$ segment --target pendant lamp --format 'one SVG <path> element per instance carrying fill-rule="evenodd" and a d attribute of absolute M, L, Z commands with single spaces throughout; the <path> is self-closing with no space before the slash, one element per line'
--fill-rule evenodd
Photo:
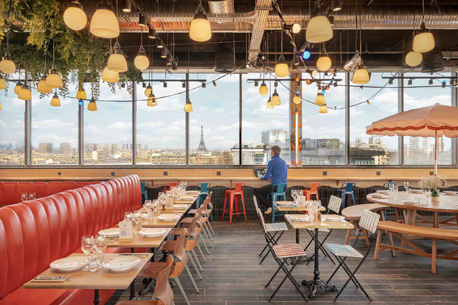
<path fill-rule="evenodd" d="M 7 43 L 5 56 L 3 58 L 0 62 L 0 71 L 5 74 L 10 74 L 14 72 L 15 72 L 16 68 L 15 64 L 12 60 L 9 54 L 9 29 L 7 29 L 6 37 L 6 41 Z"/>
<path fill-rule="evenodd" d="M 281 100 L 278 93 L 277 92 L 276 88 L 271 98 L 271 103 L 273 106 L 277 106 L 281 105 Z"/>
<path fill-rule="evenodd" d="M 259 88 L 259 94 L 263 96 L 267 95 L 269 91 L 267 86 L 266 85 L 264 81 L 263 82 Z"/>
<path fill-rule="evenodd" d="M 71 2 L 68 8 L 64 11 L 63 18 L 64 22 L 66 26 L 73 30 L 78 31 L 84 29 L 86 26 L 88 21 L 87 16 L 83 9 L 82 5 L 76 0 L 76 1 Z"/>
<path fill-rule="evenodd" d="M 97 111 L 97 105 L 94 99 L 92 98 L 89 103 L 87 109 L 89 111 Z"/>
<path fill-rule="evenodd" d="M 2 105 L 0 101 L 0 110 L 2 110 Z"/>
<path fill-rule="evenodd" d="M 46 81 L 46 85 L 51 88 L 62 88 L 63 86 L 63 82 L 61 77 L 57 70 L 53 68 L 48 76 L 47 75 Z"/>
<path fill-rule="evenodd" d="M 166 62 L 166 66 L 172 66 L 173 62 L 173 58 L 172 57 L 168 57 Z"/>
<path fill-rule="evenodd" d="M 360 66 L 359 65 L 353 74 L 352 81 L 355 84 L 360 84 L 360 85 L 368 83 L 370 81 L 370 77 L 368 72 L 365 66 Z"/>
<path fill-rule="evenodd" d="M 149 97 L 152 92 L 152 87 L 150 83 L 149 83 L 144 92 L 145 96 L 148 97 Z"/>
<path fill-rule="evenodd" d="M 85 100 L 87 98 L 86 91 L 85 92 L 84 88 L 80 87 L 78 91 L 77 92 L 76 97 L 79 101 L 81 99 Z"/>
<path fill-rule="evenodd" d="M 333 38 L 333 30 L 331 24 L 329 20 L 326 16 L 322 15 L 318 15 L 311 18 L 307 26 L 306 31 L 306 41 L 312 43 L 319 43 L 327 41 Z"/>
<path fill-rule="evenodd" d="M 6 80 L 4 78 L 0 78 L 0 90 L 6 89 Z"/>
<path fill-rule="evenodd" d="M 132 11 L 132 7 L 130 1 L 131 0 L 123 0 L 122 3 L 122 11 L 125 13 L 130 13 Z"/>
<path fill-rule="evenodd" d="M 154 94 L 153 95 L 152 91 L 148 97 L 147 102 L 147 106 L 152 107 L 157 106 L 157 100 Z"/>
<path fill-rule="evenodd" d="M 137 69 L 141 71 L 146 70 L 149 66 L 149 60 L 143 47 L 143 45 L 141 45 L 138 53 L 134 60 L 134 64 Z"/>
<path fill-rule="evenodd" d="M 283 55 L 284 54 L 280 55 L 279 59 L 276 65 L 275 66 L 275 75 L 278 77 L 285 77 L 289 75 L 289 69 L 288 64 L 287 64 Z"/>
<path fill-rule="evenodd" d="M 426 29 L 424 21 L 422 21 L 421 25 L 420 30 L 415 36 L 413 42 L 413 51 L 420 53 L 425 53 L 431 51 L 435 46 L 435 42 L 433 34 Z"/>
<path fill-rule="evenodd" d="M 108 2 L 101 2 L 97 7 L 96 11 L 92 17 L 90 24 L 90 32 L 94 35 L 98 37 L 105 38 L 114 38 L 118 37 L 120 32 L 118 20 L 111 6 Z"/>
<path fill-rule="evenodd" d="M 102 80 L 106 82 L 114 83 L 119 81 L 119 74 L 120 73 L 109 70 L 107 67 L 105 67 L 102 73 Z"/>
<path fill-rule="evenodd" d="M 156 30 L 154 28 L 150 27 L 149 29 L 148 36 L 149 39 L 155 39 L 157 38 L 156 34 Z"/>
<path fill-rule="evenodd" d="M 299 105 L 302 101 L 301 97 L 300 96 L 296 94 L 293 98 L 293 103 L 297 105 Z"/>
<path fill-rule="evenodd" d="M 320 105 L 319 112 L 320 114 L 324 114 L 328 113 L 328 109 L 326 104 L 325 104 L 321 106 Z"/>
<path fill-rule="evenodd" d="M 57 97 L 57 93 L 55 93 L 51 100 L 51 101 L 50 105 L 54 107 L 59 107 L 61 106 L 61 102 L 58 96 Z"/>
<path fill-rule="evenodd" d="M 406 64 L 411 67 L 415 67 L 419 65 L 422 61 L 423 59 L 423 55 L 420 53 L 413 51 L 411 51 L 406 55 L 405 60 Z"/>
<path fill-rule="evenodd" d="M 184 110 L 185 112 L 189 112 L 188 113 L 193 111 L 193 109 L 191 101 L 188 99 L 185 105 Z"/>
<path fill-rule="evenodd" d="M 269 98 L 268 102 L 267 100 L 266 108 L 269 109 L 273 109 L 274 107 L 271 102 L 271 98 Z"/>
<path fill-rule="evenodd" d="M 14 89 L 15 94 L 19 94 L 19 90 L 20 91 L 22 87 L 22 83 L 19 81 L 16 85 Z"/>
<path fill-rule="evenodd" d="M 107 64 L 107 68 L 111 71 L 116 72 L 126 72 L 128 68 L 126 59 L 123 54 L 121 47 L 118 40 L 117 39 L 113 48 L 113 53 L 109 56 Z"/>
<path fill-rule="evenodd" d="M 27 101 L 32 99 L 32 95 L 31 91 L 28 87 L 27 84 L 24 84 L 18 94 L 18 98 L 23 100 Z"/>
<path fill-rule="evenodd" d="M 331 68 L 332 62 L 329 56 L 327 55 L 325 49 L 324 51 L 319 58 L 317 62 L 317 67 L 319 71 L 325 72 L 329 70 Z"/>
<path fill-rule="evenodd" d="M 46 76 L 43 76 L 38 83 L 37 88 L 38 92 L 45 94 L 47 94 L 52 93 L 52 89 L 54 88 L 49 87 L 46 83 Z"/>
<path fill-rule="evenodd" d="M 200 0 L 194 16 L 190 26 L 190 38 L 195 41 L 200 42 L 204 42 L 210 40 L 212 36 L 211 24 L 207 17 L 204 9 Z"/>
<path fill-rule="evenodd" d="M 315 100 L 315 104 L 321 106 L 326 104 L 326 100 L 324 95 L 322 93 L 318 93 Z"/>

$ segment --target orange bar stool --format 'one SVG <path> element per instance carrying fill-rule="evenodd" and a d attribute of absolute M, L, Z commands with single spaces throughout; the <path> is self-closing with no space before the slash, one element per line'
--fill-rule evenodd
<path fill-rule="evenodd" d="M 233 215 L 236 215 L 237 219 L 239 214 L 243 214 L 245 218 L 245 221 L 247 221 L 245 209 L 245 204 L 244 199 L 243 190 L 245 186 L 245 183 L 236 183 L 231 185 L 230 189 L 225 191 L 225 197 L 223 211 L 222 220 L 224 220 L 224 215 L 228 213 L 230 222 L 231 224 Z M 242 203 L 243 212 L 239 212 L 239 208 L 240 200 Z M 226 210 L 227 200 L 229 196 L 229 211 Z M 235 213 L 234 210 L 234 203 L 235 205 Z"/>
<path fill-rule="evenodd" d="M 306 200 L 312 200 L 312 196 L 316 197 L 313 199 L 319 201 L 318 189 L 320 185 L 320 183 L 312 183 L 307 185 L 303 191 L 303 193 L 306 198 Z"/>

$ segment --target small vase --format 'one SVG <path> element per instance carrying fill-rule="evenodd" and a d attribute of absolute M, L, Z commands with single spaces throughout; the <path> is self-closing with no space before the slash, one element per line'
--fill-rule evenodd
<path fill-rule="evenodd" d="M 434 197 L 439 197 L 439 192 L 436 190 L 432 190 L 431 196 Z"/>

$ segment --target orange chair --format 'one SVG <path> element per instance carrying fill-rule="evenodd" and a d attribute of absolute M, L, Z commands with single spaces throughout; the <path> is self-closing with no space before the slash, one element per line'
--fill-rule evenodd
<path fill-rule="evenodd" d="M 172 188 L 177 186 L 178 184 L 178 182 L 170 182 L 172 183 L 168 183 L 164 186 L 163 191 L 164 193 L 171 190 Z"/>
<path fill-rule="evenodd" d="M 306 200 L 312 200 L 311 197 L 314 196 L 315 196 L 315 200 L 319 201 L 318 189 L 320 185 L 320 183 L 312 183 L 307 185 L 303 191 L 303 193 L 306 198 Z"/>
<path fill-rule="evenodd" d="M 243 190 L 245 186 L 245 183 L 236 183 L 231 185 L 230 189 L 225 191 L 225 197 L 223 211 L 222 220 L 224 220 L 224 215 L 227 214 L 229 215 L 230 223 L 232 223 L 232 219 L 233 215 L 236 215 L 237 219 L 239 214 L 243 214 L 245 218 L 245 221 L 247 221 L 245 209 Z M 229 212 L 226 211 L 226 206 L 228 195 L 230 199 L 229 202 Z M 240 198 L 242 203 L 243 212 L 239 212 L 239 210 Z M 235 213 L 234 210 L 234 202 L 235 204 Z"/>

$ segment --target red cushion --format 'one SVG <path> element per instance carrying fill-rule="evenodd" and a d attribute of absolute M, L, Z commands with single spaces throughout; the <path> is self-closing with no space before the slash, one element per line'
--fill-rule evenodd
<path fill-rule="evenodd" d="M 72 292 L 72 290 L 64 289 L 27 289 L 20 286 L 15 290 L 2 299 L 0 299 L 0 305 L 54 305 L 61 304 Z M 91 304 L 88 302 L 84 303 L 78 303 L 81 304 Z"/>

